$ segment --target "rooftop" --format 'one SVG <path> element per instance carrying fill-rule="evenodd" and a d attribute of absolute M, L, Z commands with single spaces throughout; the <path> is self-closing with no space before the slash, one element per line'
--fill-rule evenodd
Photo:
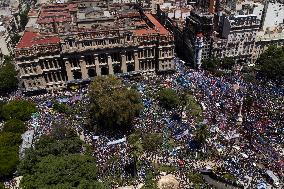
<path fill-rule="evenodd" d="M 30 31 L 26 31 L 21 39 L 21 40 L 16 47 L 17 48 L 30 48 L 37 45 L 51 44 L 55 44 L 60 42 L 60 38 L 56 36 L 42 36 L 38 33 Z"/>
<path fill-rule="evenodd" d="M 39 25 L 35 24 L 25 31 L 23 36 L 18 44 L 16 48 L 19 49 L 31 48 L 38 45 L 46 45 L 51 44 L 60 43 L 60 40 L 66 37 L 66 31 L 71 35 L 77 35 L 80 33 L 88 32 L 95 33 L 100 33 L 104 31 L 114 31 L 127 32 L 132 33 L 133 36 L 154 35 L 158 34 L 163 35 L 167 35 L 171 33 L 168 30 L 158 22 L 154 16 L 148 13 L 140 15 L 140 13 L 137 9 L 131 8 L 124 10 L 119 10 L 112 14 L 112 18 L 104 18 L 102 21 L 102 18 L 95 15 L 94 17 L 83 17 L 74 21 L 71 17 L 71 13 L 66 9 L 77 7 L 73 3 L 72 6 L 65 4 L 60 4 L 57 8 L 53 4 L 43 6 L 41 10 L 38 18 L 33 17 Z M 43 23 L 52 23 L 55 22 L 70 22 L 70 24 L 66 24 L 63 26 L 56 26 L 40 25 Z M 56 10 L 62 10 L 59 12 Z"/>
<path fill-rule="evenodd" d="M 158 34 L 165 35 L 169 34 L 169 31 L 164 28 L 151 14 L 146 14 L 146 16 L 149 20 L 154 26 L 154 28 L 146 27 L 148 28 L 138 29 L 134 30 L 134 33 L 139 36 L 140 35 L 155 34 L 155 33 Z"/>
<path fill-rule="evenodd" d="M 71 12 L 77 10 L 77 4 L 52 4 L 48 5 L 42 6 L 39 17 L 37 21 L 37 23 L 42 24 L 53 22 L 70 22 L 72 21 L 71 16 Z"/>

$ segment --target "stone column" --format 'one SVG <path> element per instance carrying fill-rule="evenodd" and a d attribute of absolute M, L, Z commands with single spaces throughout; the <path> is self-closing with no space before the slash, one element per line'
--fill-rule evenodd
<path fill-rule="evenodd" d="M 68 81 L 74 80 L 72 71 L 71 70 L 71 65 L 68 59 L 69 58 L 64 58 L 65 65 L 67 74 L 67 77 Z"/>
<path fill-rule="evenodd" d="M 139 66 L 138 53 L 137 51 L 134 51 L 134 61 L 135 71 L 139 71 Z"/>
<path fill-rule="evenodd" d="M 54 77 L 56 78 L 56 82 L 57 82 L 61 81 L 59 80 L 57 72 L 54 72 Z"/>
<path fill-rule="evenodd" d="M 52 81 L 51 82 L 55 83 L 55 79 L 54 74 L 52 71 L 50 74 Z"/>
<path fill-rule="evenodd" d="M 107 62 L 109 70 L 109 74 L 111 75 L 115 74 L 113 72 L 112 60 L 110 55 L 108 55 L 108 59 Z"/>
<path fill-rule="evenodd" d="M 51 83 L 52 81 L 51 77 L 49 72 L 48 71 L 47 76 L 48 83 Z"/>
<path fill-rule="evenodd" d="M 94 55 L 95 61 L 96 72 L 97 76 L 100 76 L 101 74 L 101 69 L 100 69 L 98 55 L 96 54 Z"/>
<path fill-rule="evenodd" d="M 52 59 L 52 62 L 53 68 L 57 68 L 56 64 L 57 65 L 56 63 L 56 59 Z"/>
<path fill-rule="evenodd" d="M 57 72 L 56 74 L 58 81 L 62 81 L 61 78 L 60 72 Z"/>
<path fill-rule="evenodd" d="M 61 71 L 59 74 L 60 81 L 65 81 L 65 79 Z"/>
<path fill-rule="evenodd" d="M 53 68 L 57 68 L 56 67 L 55 59 L 51 59 L 51 61 Z"/>
<path fill-rule="evenodd" d="M 52 69 L 53 68 L 53 64 L 52 59 L 48 59 L 47 62 L 48 60 L 49 69 Z"/>
<path fill-rule="evenodd" d="M 59 81 L 63 81 L 62 76 L 60 71 L 58 74 L 58 77 Z"/>
<path fill-rule="evenodd" d="M 47 83 L 51 82 L 49 80 L 48 74 L 45 74 L 44 76 L 44 80 L 46 75 L 46 83 Z"/>
<path fill-rule="evenodd" d="M 36 67 L 36 71 L 38 74 L 42 74 L 43 72 L 40 65 L 37 65 Z"/>
<path fill-rule="evenodd" d="M 44 76 L 41 76 L 40 81 L 41 79 L 41 85 L 44 89 L 46 86 L 46 82 Z"/>
<path fill-rule="evenodd" d="M 25 88 L 28 88 L 29 87 L 27 82 L 26 79 L 23 79 L 23 81 Z"/>
<path fill-rule="evenodd" d="M 21 77 L 23 75 L 25 75 L 25 71 L 23 70 L 26 68 L 21 67 L 20 69 L 20 73 Z"/>
<path fill-rule="evenodd" d="M 121 56 L 121 66 L 122 64 L 121 69 L 124 74 L 125 73 L 127 72 L 126 60 L 126 56 L 124 51 Z"/>
<path fill-rule="evenodd" d="M 88 75 L 86 67 L 86 62 L 83 55 L 82 57 L 81 55 L 80 64 L 82 75 L 82 79 L 87 79 L 88 77 Z"/>

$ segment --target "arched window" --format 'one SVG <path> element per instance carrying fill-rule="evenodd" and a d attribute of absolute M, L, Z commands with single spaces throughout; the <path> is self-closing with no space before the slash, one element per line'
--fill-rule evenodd
<path fill-rule="evenodd" d="M 127 68 L 127 72 L 130 72 L 135 70 L 133 65 L 128 65 Z"/>
<path fill-rule="evenodd" d="M 114 65 L 113 68 L 114 74 L 119 73 L 121 73 L 121 66 L 118 64 Z"/>
<path fill-rule="evenodd" d="M 102 67 L 101 70 L 101 74 L 104 75 L 108 75 L 109 73 L 108 67 Z"/>
<path fill-rule="evenodd" d="M 82 79 L 82 73 L 79 71 L 74 71 L 73 74 L 74 79 Z"/>
<path fill-rule="evenodd" d="M 95 69 L 89 69 L 88 72 L 89 77 L 95 77 L 96 76 L 96 72 Z"/>

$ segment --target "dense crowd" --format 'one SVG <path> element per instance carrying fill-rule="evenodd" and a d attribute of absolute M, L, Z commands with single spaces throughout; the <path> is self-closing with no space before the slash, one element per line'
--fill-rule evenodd
<path fill-rule="evenodd" d="M 153 168 L 151 161 L 177 167 L 175 174 L 180 180 L 184 187 L 188 186 L 190 182 L 185 175 L 191 169 L 198 170 L 203 169 L 210 164 L 216 170 L 232 174 L 237 182 L 250 188 L 254 188 L 259 182 L 265 179 L 263 174 L 265 170 L 272 170 L 283 181 L 284 160 L 283 155 L 283 133 L 284 129 L 283 104 L 284 89 L 273 85 L 256 85 L 245 81 L 240 71 L 235 71 L 224 76 L 218 77 L 204 71 L 198 71 L 189 69 L 183 65 L 182 61 L 176 58 L 175 63 L 177 72 L 169 74 L 144 76 L 132 78 L 123 78 L 125 85 L 135 85 L 143 98 L 144 109 L 140 116 L 134 120 L 134 127 L 141 130 L 143 134 L 150 133 L 164 133 L 169 131 L 175 141 L 179 146 L 171 151 L 165 151 L 161 153 L 150 153 L 146 152 L 137 159 L 142 162 L 141 166 L 137 167 L 138 183 L 143 181 L 146 176 L 146 170 Z M 72 127 L 85 142 L 93 146 L 92 155 L 96 157 L 100 170 L 101 179 L 106 179 L 117 174 L 121 175 L 121 179 L 126 180 L 129 176 L 126 167 L 133 162 L 133 158 L 130 147 L 125 136 L 110 137 L 89 131 L 84 127 L 88 113 L 86 106 L 89 102 L 87 87 L 81 87 L 73 90 L 29 97 L 24 97 L 19 94 L 15 94 L 9 100 L 16 98 L 25 98 L 34 102 L 39 110 L 28 123 L 28 128 L 35 131 L 34 141 L 44 134 L 49 134 L 54 124 L 63 124 Z M 198 120 L 181 106 L 168 111 L 161 107 L 155 95 L 160 88 L 172 87 L 179 95 L 186 92 L 192 94 L 194 98 L 200 105 L 202 109 L 202 121 Z M 192 151 L 197 150 L 192 147 L 193 133 L 201 123 L 209 126 L 210 136 L 202 147 L 198 151 L 208 156 L 204 162 L 183 154 L 190 154 L 196 157 Z M 67 104 L 72 109 L 72 114 L 59 113 L 53 110 L 51 105 L 55 102 Z M 246 100 L 249 95 L 253 101 L 250 105 Z M 217 151 L 217 155 L 212 155 L 208 152 Z M 117 138 L 122 138 L 116 144 Z"/>

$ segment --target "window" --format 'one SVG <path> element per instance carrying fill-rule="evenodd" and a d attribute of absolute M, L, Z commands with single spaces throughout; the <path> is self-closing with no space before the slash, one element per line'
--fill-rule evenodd
<path fill-rule="evenodd" d="M 129 41 L 130 41 L 130 35 L 127 35 L 126 40 Z"/>
<path fill-rule="evenodd" d="M 126 53 L 127 59 L 127 61 L 131 61 L 133 59 L 132 56 L 132 52 L 128 52 Z"/>
<path fill-rule="evenodd" d="M 70 47 L 73 47 L 73 41 L 70 40 L 66 43 L 68 43 Z"/>

